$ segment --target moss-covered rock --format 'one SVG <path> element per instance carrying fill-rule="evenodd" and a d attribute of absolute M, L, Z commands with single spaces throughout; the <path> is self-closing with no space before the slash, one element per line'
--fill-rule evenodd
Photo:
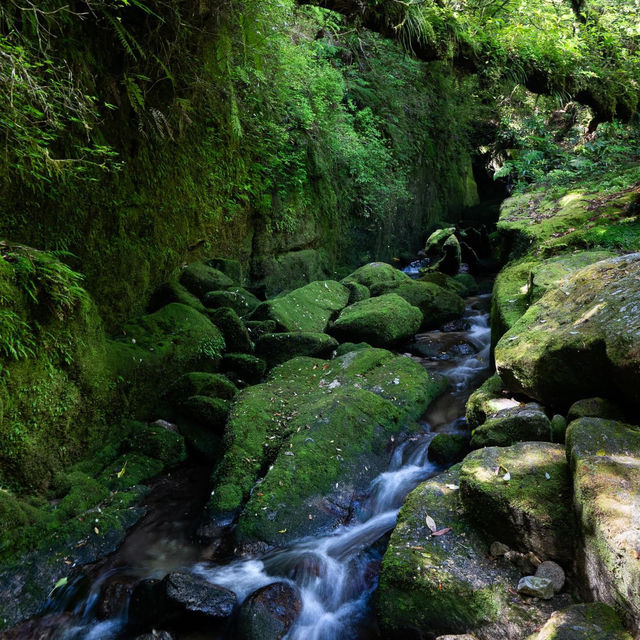
<path fill-rule="evenodd" d="M 254 320 L 256 321 L 247 321 L 245 324 L 252 340 L 255 342 L 263 335 L 277 332 L 277 323 L 273 320 L 268 320 L 260 321 Z"/>
<path fill-rule="evenodd" d="M 488 419 L 481 425 L 472 431 L 471 448 L 477 448 L 491 446 L 506 446 L 523 441 L 551 441 L 551 425 L 548 418 L 540 406 L 534 403 L 502 410 Z"/>
<path fill-rule="evenodd" d="M 239 284 L 245 282 L 243 266 L 240 261 L 233 259 L 220 257 L 218 258 L 213 258 L 206 261 L 207 265 L 223 273 L 235 283 Z"/>
<path fill-rule="evenodd" d="M 98 476 L 98 481 L 102 484 L 107 486 L 113 490 L 124 490 L 141 484 L 153 478 L 162 472 L 164 466 L 162 462 L 156 459 L 134 452 L 130 452 L 122 455 L 107 466 L 103 472 Z"/>
<path fill-rule="evenodd" d="M 640 386 L 640 317 L 636 304 L 640 296 L 640 253 L 606 260 L 580 270 L 568 279 L 564 285 L 545 294 L 502 338 L 496 348 L 495 356 L 498 372 L 509 388 L 522 392 L 549 405 L 566 405 L 580 398 L 602 395 L 638 403 L 637 391 Z"/>
<path fill-rule="evenodd" d="M 429 235 L 425 243 L 424 252 L 429 256 L 441 254 L 445 243 L 449 238 L 451 236 L 455 234 L 455 227 L 444 227 L 446 228 L 437 229 Z"/>
<path fill-rule="evenodd" d="M 212 308 L 227 307 L 231 308 L 241 317 L 247 316 L 257 308 L 261 302 L 258 298 L 244 288 L 238 287 L 232 287 L 227 290 L 217 291 L 211 291 L 205 294 L 203 298 L 203 304 L 208 308 Z"/>
<path fill-rule="evenodd" d="M 466 513 L 488 536 L 522 552 L 534 551 L 541 559 L 550 559 L 568 562 L 572 559 L 575 546 L 575 526 L 573 518 L 570 474 L 563 446 L 548 443 L 522 442 L 509 447 L 489 447 L 470 453 L 462 463 L 460 473 L 460 490 Z"/>
<path fill-rule="evenodd" d="M 388 462 L 388 453 L 383 445 L 387 438 L 421 415 L 430 402 L 443 390 L 447 382 L 433 379 L 416 361 L 379 349 L 369 349 L 351 352 L 329 362 L 307 357 L 298 357 L 275 368 L 266 383 L 246 389 L 238 395 L 231 412 L 225 434 L 226 453 L 213 478 L 214 492 L 208 508 L 212 514 L 233 512 L 241 507 L 255 482 L 269 465 L 274 464 L 259 487 L 261 496 L 255 491 L 243 514 L 238 534 L 244 542 L 258 538 L 273 545 L 334 521 L 340 514 L 319 514 L 320 503 L 336 492 L 335 503 L 348 506 L 355 484 L 360 487 Z M 311 504 L 315 504 L 311 520 L 294 513 L 294 507 Z M 273 511 L 262 509 L 267 503 L 280 514 L 276 519 Z M 286 535 L 278 533 L 281 529 L 287 529 Z M 285 516 L 293 519 L 283 524 Z M 284 501 L 287 508 L 278 506 Z"/>
<path fill-rule="evenodd" d="M 535 604 L 511 599 L 510 591 L 518 582 L 521 574 L 506 561 L 497 562 L 487 556 L 488 546 L 465 516 L 458 488 L 460 481 L 458 464 L 447 472 L 423 483 L 408 496 L 401 510 L 384 557 L 375 602 L 378 622 L 385 637 L 416 637 L 452 633 L 473 632 L 480 640 L 493 640 L 497 638 L 522 639 L 543 623 L 553 609 L 549 604 Z M 442 535 L 434 536 L 427 523 L 427 516 L 431 517 L 439 530 L 451 529 Z"/>
<path fill-rule="evenodd" d="M 339 357 L 353 351 L 359 351 L 372 348 L 369 344 L 364 342 L 356 343 L 348 342 L 340 344 L 336 350 L 336 356 Z"/>
<path fill-rule="evenodd" d="M 463 296 L 468 295 L 468 287 L 460 281 L 459 282 L 457 275 L 455 278 L 440 272 L 435 271 L 423 275 L 417 280 L 420 282 L 427 282 L 432 283 L 446 290 L 459 296 Z M 458 274 L 461 275 L 469 275 L 467 274 Z M 469 277 L 473 280 L 472 276 Z"/>
<path fill-rule="evenodd" d="M 265 252 L 260 255 L 254 256 L 252 272 L 258 277 L 259 282 L 262 282 L 267 296 L 272 296 L 294 287 L 301 287 L 308 283 L 325 279 L 328 273 L 328 261 L 326 253 L 322 250 L 310 249 L 304 249 L 282 253 L 274 256 L 272 248 L 272 253 Z"/>
<path fill-rule="evenodd" d="M 338 347 L 338 342 L 329 335 L 322 333 L 300 332 L 291 332 L 289 333 L 272 333 L 261 336 L 256 343 L 256 354 L 267 360 L 270 366 L 276 365 L 298 356 L 327 357 Z"/>
<path fill-rule="evenodd" d="M 459 273 L 453 276 L 453 278 L 456 282 L 464 287 L 463 293 L 457 294 L 464 297 L 478 294 L 481 291 L 480 286 L 476 280 L 471 274 L 467 273 Z"/>
<path fill-rule="evenodd" d="M 347 288 L 334 280 L 313 282 L 282 296 L 267 301 L 261 304 L 251 316 L 251 320 L 274 320 L 281 331 L 288 332 L 298 331 L 323 332 L 333 317 L 347 305 L 349 298 L 349 292 Z"/>
<path fill-rule="evenodd" d="M 566 448 L 573 475 L 575 508 L 581 531 L 582 545 L 579 551 L 578 566 L 592 595 L 617 609 L 637 634 L 640 627 L 640 563 L 637 558 L 640 547 L 640 529 L 637 522 L 640 479 L 640 430 L 622 423 L 598 418 L 582 418 L 571 423 L 567 431 Z"/>
<path fill-rule="evenodd" d="M 254 384 L 258 382 L 263 378 L 267 367 L 267 362 L 263 359 L 249 354 L 237 353 L 226 353 L 222 362 L 222 368 L 231 375 L 232 374 L 237 381 L 247 384 Z"/>
<path fill-rule="evenodd" d="M 427 271 L 438 271 L 446 274 L 453 275 L 457 274 L 460 269 L 462 262 L 462 249 L 459 241 L 455 234 L 451 233 L 443 242 L 439 242 L 429 247 L 432 236 L 427 242 L 427 247 L 425 250 L 430 261 L 429 265 L 424 269 Z M 435 234 L 440 233 L 437 230 Z"/>
<path fill-rule="evenodd" d="M 386 284 L 394 282 L 405 282 L 410 280 L 409 276 L 403 272 L 389 264 L 382 262 L 374 262 L 362 266 L 341 281 L 345 284 L 349 282 L 355 282 L 370 289 L 375 285 Z"/>
<path fill-rule="evenodd" d="M 147 312 L 152 313 L 172 303 L 177 303 L 192 307 L 202 313 L 206 313 L 206 308 L 202 301 L 177 280 L 171 280 L 159 286 L 151 297 L 147 307 Z"/>
<path fill-rule="evenodd" d="M 229 351 L 236 352 L 253 352 L 253 345 L 247 329 L 236 312 L 231 308 L 227 307 L 223 307 L 209 312 L 209 316 L 212 321 L 221 331 L 225 341 L 226 347 Z"/>
<path fill-rule="evenodd" d="M 434 328 L 446 322 L 460 317 L 464 313 L 465 307 L 464 302 L 460 296 L 433 283 L 409 280 L 409 282 L 393 283 L 380 285 L 372 289 L 372 294 L 377 295 L 391 293 L 398 295 L 417 308 L 423 313 L 421 328 L 426 329 Z"/>
<path fill-rule="evenodd" d="M 223 399 L 200 395 L 195 395 L 189 397 L 180 404 L 180 411 L 188 417 L 207 428 L 217 435 L 222 435 L 230 409 L 230 405 L 229 401 Z"/>
<path fill-rule="evenodd" d="M 121 388 L 131 406 L 136 418 L 152 418 L 159 398 L 172 382 L 188 371 L 212 371 L 217 368 L 225 347 L 224 339 L 218 328 L 204 315 L 192 308 L 178 303 L 173 303 L 155 312 L 123 325 L 122 335 L 108 343 L 108 354 L 112 370 L 122 381 Z"/>
<path fill-rule="evenodd" d="M 429 444 L 428 453 L 428 458 L 438 464 L 444 465 L 458 462 L 469 452 L 470 436 L 467 434 L 445 433 L 438 433 Z"/>
<path fill-rule="evenodd" d="M 632 636 L 626 631 L 614 609 L 599 601 L 593 603 L 577 604 L 555 612 L 538 633 L 532 636 L 529 640 L 632 640 Z"/>
<path fill-rule="evenodd" d="M 569 409 L 567 415 L 567 422 L 572 422 L 577 419 L 584 417 L 594 417 L 620 421 L 624 421 L 625 417 L 620 407 L 608 400 L 603 398 L 596 397 L 594 398 L 587 398 L 576 401 Z"/>
<path fill-rule="evenodd" d="M 496 414 L 500 411 L 520 406 L 521 402 L 513 398 L 504 385 L 499 375 L 495 374 L 485 381 L 477 390 L 472 393 L 467 402 L 466 407 L 466 422 L 472 430 L 484 423 L 488 417 Z"/>
<path fill-rule="evenodd" d="M 492 346 L 496 345 L 501 336 L 509 330 L 534 302 L 538 300 L 548 291 L 563 285 L 572 274 L 585 267 L 613 256 L 612 252 L 604 251 L 577 251 L 579 252 L 562 254 L 545 260 L 538 257 L 527 256 L 504 267 L 496 278 L 493 289 L 491 319 L 492 323 Z"/>
<path fill-rule="evenodd" d="M 228 378 L 223 375 L 218 373 L 198 372 L 190 372 L 182 376 L 173 384 L 169 388 L 165 394 L 169 402 L 177 404 L 181 401 L 191 396 L 198 395 L 231 400 L 239 390 Z"/>
<path fill-rule="evenodd" d="M 362 300 L 364 300 L 370 297 L 370 292 L 369 288 L 362 284 L 354 280 L 343 280 L 343 284 L 349 291 L 349 297 L 348 304 L 353 304 Z"/>
<path fill-rule="evenodd" d="M 340 315 L 331 328 L 331 332 L 342 341 L 364 341 L 376 346 L 392 345 L 403 341 L 414 335 L 420 327 L 423 317 L 421 311 L 396 294 L 392 293 L 369 299 L 351 305 L 342 311 Z"/>
<path fill-rule="evenodd" d="M 234 286 L 234 281 L 222 272 L 204 263 L 198 262 L 189 265 L 180 273 L 180 283 L 185 287 L 193 294 L 202 299 L 208 292 L 222 290 Z"/>
<path fill-rule="evenodd" d="M 162 427 L 156 424 L 147 425 L 145 424 L 138 424 L 134 429 L 129 441 L 129 449 L 133 452 L 138 453 L 159 460 L 167 467 L 175 466 L 186 459 L 186 451 L 184 439 L 179 433 Z"/>
<path fill-rule="evenodd" d="M 555 414 L 551 420 L 551 442 L 561 443 L 565 443 L 565 435 L 568 423 L 565 417 L 559 414 Z"/>

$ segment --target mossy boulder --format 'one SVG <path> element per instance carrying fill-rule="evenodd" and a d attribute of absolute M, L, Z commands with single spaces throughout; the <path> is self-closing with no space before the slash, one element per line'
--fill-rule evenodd
<path fill-rule="evenodd" d="M 261 336 L 256 343 L 256 354 L 266 360 L 271 367 L 298 356 L 327 357 L 338 347 L 338 342 L 329 335 L 322 333 L 300 332 L 291 332 L 289 333 L 272 333 Z"/>
<path fill-rule="evenodd" d="M 378 346 L 393 345 L 408 339 L 416 333 L 420 327 L 423 316 L 421 311 L 396 294 L 392 293 L 369 299 L 351 305 L 343 310 L 331 328 L 331 333 L 336 336 L 339 340 L 355 342 L 362 341 Z"/>
<path fill-rule="evenodd" d="M 379 285 L 383 283 L 402 282 L 406 282 L 411 280 L 409 276 L 403 272 L 389 264 L 381 262 L 374 262 L 362 266 L 350 274 L 342 281 L 345 285 L 349 282 L 355 282 L 370 289 L 375 285 Z"/>
<path fill-rule="evenodd" d="M 182 400 L 195 395 L 206 396 L 228 400 L 232 399 L 239 390 L 227 377 L 219 373 L 197 372 L 190 372 L 182 376 L 173 384 L 167 389 L 166 396 L 170 402 L 177 404 Z"/>
<path fill-rule="evenodd" d="M 564 285 L 548 292 L 504 335 L 496 347 L 495 355 L 497 370 L 507 386 L 549 405 L 565 406 L 578 399 L 601 395 L 637 403 L 640 384 L 640 315 L 637 302 L 640 297 L 640 253 L 597 262 L 569 277 Z"/>
<path fill-rule="evenodd" d="M 125 490 L 145 482 L 153 478 L 162 472 L 164 465 L 161 461 L 139 453 L 131 452 L 122 455 L 108 465 L 97 478 L 100 483 L 115 491 Z"/>
<path fill-rule="evenodd" d="M 488 419 L 481 425 L 472 431 L 471 448 L 477 448 L 491 446 L 506 446 L 523 441 L 551 441 L 551 425 L 548 418 L 540 406 L 534 402 L 521 406 L 502 410 Z"/>
<path fill-rule="evenodd" d="M 488 379 L 476 390 L 472 393 L 467 402 L 466 407 L 466 419 L 467 423 L 471 429 L 478 427 L 486 421 L 487 417 L 494 415 L 503 410 L 510 409 L 520 406 L 521 402 L 513 398 L 505 387 L 499 375 L 495 374 Z"/>
<path fill-rule="evenodd" d="M 213 258 L 206 261 L 207 265 L 223 273 L 227 276 L 234 282 L 240 284 L 245 280 L 243 266 L 240 261 L 228 258 Z"/>
<path fill-rule="evenodd" d="M 309 357 L 297 357 L 273 369 L 265 383 L 246 389 L 238 395 L 232 409 L 225 434 L 225 457 L 213 476 L 214 493 L 209 504 L 210 514 L 228 514 L 241 508 L 255 482 L 269 465 L 273 465 L 260 485 L 260 494 L 254 492 L 241 517 L 237 536 L 245 543 L 255 540 L 276 544 L 333 523 L 345 512 L 321 514 L 321 505 L 333 501 L 347 510 L 355 487 L 364 487 L 388 462 L 389 453 L 384 446 L 390 436 L 405 428 L 411 430 L 417 427 L 412 423 L 444 388 L 446 382 L 432 378 L 422 366 L 408 358 L 384 350 L 370 349 L 350 352 L 329 362 Z"/>
<path fill-rule="evenodd" d="M 454 235 L 456 230 L 455 227 L 444 227 L 446 228 L 437 229 L 430 234 L 425 243 L 424 250 L 428 257 L 435 256 L 442 253 L 444 245 L 449 238 Z"/>
<path fill-rule="evenodd" d="M 446 274 L 453 275 L 457 274 L 460 269 L 462 262 L 462 250 L 461 245 L 455 234 L 449 235 L 441 246 L 441 250 L 438 251 L 434 248 L 426 252 L 431 261 L 426 269 L 428 271 L 438 271 Z"/>
<path fill-rule="evenodd" d="M 627 632 L 615 610 L 603 603 L 593 602 L 594 603 L 577 604 L 555 612 L 538 633 L 533 635 L 529 640 L 632 640 L 632 636 Z"/>
<path fill-rule="evenodd" d="M 247 329 L 236 312 L 231 308 L 227 307 L 223 307 L 209 312 L 209 316 L 212 321 L 220 330 L 224 338 L 227 349 L 233 352 L 246 352 L 248 353 L 253 351 L 253 345 Z"/>
<path fill-rule="evenodd" d="M 494 284 L 492 300 L 492 345 L 495 346 L 502 335 L 511 328 L 533 303 L 540 299 L 546 292 L 563 285 L 572 274 L 587 266 L 612 257 L 613 253 L 606 251 L 578 251 L 580 252 L 562 254 L 545 260 L 537 257 L 528 256 L 504 267 L 497 276 Z"/>
<path fill-rule="evenodd" d="M 573 517 L 570 473 L 563 446 L 549 443 L 524 442 L 508 447 L 489 447 L 470 453 L 462 463 L 460 471 L 460 490 L 466 513 L 487 536 L 523 553 L 532 551 L 543 560 L 549 559 L 565 562 L 571 561 L 575 547 L 575 525 Z"/>
<path fill-rule="evenodd" d="M 349 291 L 349 297 L 348 304 L 353 304 L 362 300 L 369 298 L 371 294 L 369 288 L 362 284 L 354 280 L 343 280 L 343 284 Z"/>
<path fill-rule="evenodd" d="M 359 351 L 372 348 L 368 343 L 363 342 L 357 343 L 347 342 L 339 345 L 336 351 L 336 356 L 339 357 L 353 351 Z"/>
<path fill-rule="evenodd" d="M 347 305 L 349 298 L 349 292 L 346 287 L 335 281 L 328 280 L 313 282 L 287 294 L 267 301 L 261 304 L 251 316 L 251 320 L 275 320 L 280 331 L 287 332 L 301 331 L 316 332 L 324 332 L 330 320 Z"/>
<path fill-rule="evenodd" d="M 578 567 L 592 596 L 616 608 L 636 633 L 640 630 L 640 563 L 637 558 L 640 548 L 640 528 L 637 521 L 640 483 L 640 429 L 622 423 L 598 418 L 582 418 L 570 423 L 566 437 L 566 449 L 573 476 L 575 508 L 581 531 L 582 544 L 579 550 Z"/>
<path fill-rule="evenodd" d="M 267 368 L 267 364 L 265 360 L 254 355 L 241 353 L 228 353 L 224 356 L 221 367 L 239 383 L 250 384 L 258 383 L 264 376 Z"/>
<path fill-rule="evenodd" d="M 204 263 L 198 262 L 189 265 L 180 273 L 180 283 L 189 291 L 202 300 L 207 292 L 222 290 L 234 286 L 234 281 L 222 272 Z"/>
<path fill-rule="evenodd" d="M 183 401 L 180 405 L 180 411 L 189 418 L 210 430 L 217 435 L 222 435 L 230 409 L 230 405 L 229 401 L 223 399 L 200 395 L 193 395 Z"/>
<path fill-rule="evenodd" d="M 436 285 L 446 290 L 459 296 L 463 296 L 468 295 L 468 287 L 456 278 L 437 271 L 422 275 L 418 280 L 420 282 L 428 282 Z M 469 274 L 460 274 L 464 276 Z M 469 277 L 473 280 L 472 276 Z"/>
<path fill-rule="evenodd" d="M 263 285 L 267 296 L 272 296 L 292 287 L 301 287 L 310 282 L 322 280 L 327 277 L 328 269 L 328 259 L 325 251 L 313 249 L 303 249 L 284 253 L 274 256 L 273 248 L 270 253 L 264 253 L 259 258 L 254 256 L 252 272 Z"/>
<path fill-rule="evenodd" d="M 112 370 L 123 380 L 121 387 L 138 418 L 152 418 L 160 395 L 179 377 L 189 371 L 212 371 L 217 368 L 225 348 L 225 342 L 221 332 L 206 316 L 185 305 L 173 303 L 155 312 L 124 325 L 121 336 L 109 342 L 108 354 Z"/>
<path fill-rule="evenodd" d="M 150 425 L 139 423 L 134 429 L 129 442 L 130 451 L 137 453 L 159 460 L 167 467 L 175 466 L 186 459 L 186 451 L 184 438 L 179 433 L 155 424 Z"/>
<path fill-rule="evenodd" d="M 620 407 L 608 400 L 603 398 L 596 397 L 594 398 L 587 398 L 576 401 L 569 409 L 567 415 L 567 422 L 572 422 L 577 419 L 584 417 L 594 417 L 620 421 L 624 421 L 625 417 Z"/>
<path fill-rule="evenodd" d="M 428 459 L 440 465 L 452 464 L 461 460 L 469 452 L 470 437 L 468 434 L 448 433 L 437 433 L 429 445 L 428 452 Z"/>
<path fill-rule="evenodd" d="M 426 329 L 434 328 L 446 322 L 460 317 L 464 313 L 465 305 L 461 297 L 433 283 L 416 281 L 386 284 L 380 285 L 371 291 L 376 295 L 391 293 L 396 294 L 404 299 L 410 304 L 420 309 L 423 315 L 421 328 Z"/>
<path fill-rule="evenodd" d="M 477 295 L 481 290 L 480 286 L 476 280 L 471 274 L 467 273 L 459 273 L 455 275 L 454 274 L 453 279 L 464 288 L 463 292 L 457 294 L 464 297 L 468 296 Z"/>
<path fill-rule="evenodd" d="M 497 638 L 522 639 L 539 627 L 553 611 L 552 606 L 546 603 L 535 604 L 513 599 L 510 594 L 520 578 L 520 572 L 505 560 L 498 563 L 487 555 L 488 545 L 465 515 L 458 488 L 460 481 L 459 464 L 445 473 L 428 480 L 409 494 L 401 510 L 382 563 L 379 585 L 375 597 L 376 614 L 384 637 L 420 637 L 471 632 L 480 640 L 493 640 Z M 450 530 L 434 537 L 427 522 L 427 516 L 433 519 L 438 530 Z"/>
<path fill-rule="evenodd" d="M 205 294 L 203 298 L 203 304 L 208 308 L 212 308 L 227 307 L 231 308 L 241 317 L 247 316 L 251 313 L 260 305 L 261 301 L 255 296 L 244 288 L 238 287 L 232 287 L 227 290 L 217 291 L 211 291 Z"/>
<path fill-rule="evenodd" d="M 268 320 L 260 321 L 254 320 L 256 321 L 248 321 L 244 323 L 252 340 L 255 342 L 263 335 L 277 332 L 277 323 L 273 320 Z"/>

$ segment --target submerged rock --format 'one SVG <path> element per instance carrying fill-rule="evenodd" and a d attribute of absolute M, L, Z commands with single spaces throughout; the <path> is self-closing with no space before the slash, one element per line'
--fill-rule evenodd
<path fill-rule="evenodd" d="M 260 589 L 251 594 L 241 606 L 238 618 L 238 631 L 243 640 L 279 640 L 285 636 L 298 617 L 302 609 L 302 601 L 298 589 L 290 583 L 284 582 L 276 582 Z"/>
<path fill-rule="evenodd" d="M 383 346 L 396 344 L 411 337 L 418 331 L 423 317 L 421 311 L 396 294 L 387 294 L 378 297 L 367 299 L 346 307 L 331 327 L 331 333 L 342 341 L 358 342 L 363 341 L 376 346 Z"/>
<path fill-rule="evenodd" d="M 624 629 L 618 616 L 614 610 L 605 604 L 597 602 L 595 603 L 577 604 L 555 612 L 538 633 L 532 636 L 530 640 L 632 640 L 631 635 Z"/>
<path fill-rule="evenodd" d="M 496 347 L 495 354 L 497 370 L 509 388 L 522 392 L 546 404 L 562 406 L 581 398 L 602 395 L 638 403 L 640 382 L 640 257 L 639 253 L 602 261 L 581 270 L 568 278 L 563 285 L 548 292 L 504 335 Z"/>
<path fill-rule="evenodd" d="M 575 525 L 573 520 L 570 476 L 563 446 L 546 443 L 522 442 L 509 447 L 493 447 L 477 450 L 467 456 L 461 465 L 460 476 L 460 492 L 466 511 L 480 529 L 514 549 L 524 552 L 532 551 L 542 559 L 557 559 L 568 562 L 573 558 Z"/>
<path fill-rule="evenodd" d="M 622 423 L 596 418 L 581 418 L 570 425 L 567 431 L 567 453 L 573 474 L 574 500 L 582 537 L 578 560 L 578 567 L 584 578 L 591 596 L 616 608 L 632 626 L 636 633 L 640 630 L 640 528 L 638 524 L 640 497 L 640 430 Z"/>

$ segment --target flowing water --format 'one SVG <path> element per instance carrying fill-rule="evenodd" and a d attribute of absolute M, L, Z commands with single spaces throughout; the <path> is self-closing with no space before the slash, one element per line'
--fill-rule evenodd
<path fill-rule="evenodd" d="M 288 547 L 254 557 L 234 560 L 224 566 L 214 566 L 209 562 L 192 562 L 189 544 L 179 544 L 172 554 L 170 536 L 161 537 L 164 562 L 158 560 L 158 552 L 151 554 L 156 562 L 132 562 L 126 570 L 137 576 L 161 575 L 176 568 L 176 555 L 187 569 L 235 592 L 240 602 L 256 589 L 274 582 L 288 581 L 298 586 L 303 602 L 301 614 L 287 636 L 287 640 L 329 640 L 376 637 L 370 606 L 388 533 L 394 528 L 398 512 L 406 495 L 421 482 L 442 470 L 427 459 L 428 446 L 436 431 L 454 432 L 464 429 L 464 404 L 469 394 L 488 375 L 490 333 L 487 308 L 488 295 L 468 299 L 464 320 L 451 331 L 434 331 L 417 336 L 411 355 L 430 370 L 446 375 L 450 383 L 449 391 L 432 405 L 423 418 L 423 431 L 398 445 L 393 453 L 389 468 L 372 482 L 366 498 L 358 504 L 351 522 L 329 535 L 303 539 Z M 91 586 L 87 595 L 76 605 L 73 616 L 57 637 L 67 640 L 114 639 L 126 637 L 126 605 L 120 614 L 101 622 L 96 621 L 95 610 L 99 592 L 104 581 L 111 577 L 113 569 L 102 574 Z M 62 611 L 64 603 L 58 602 L 55 608 Z M 186 638 L 200 638 L 204 636 L 179 636 Z"/>

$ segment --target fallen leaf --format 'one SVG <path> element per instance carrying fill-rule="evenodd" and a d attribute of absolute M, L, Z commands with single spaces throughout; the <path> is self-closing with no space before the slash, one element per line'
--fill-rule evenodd
<path fill-rule="evenodd" d="M 504 474 L 503 479 L 506 482 L 510 481 L 511 477 L 510 473 L 507 471 L 508 472 Z"/>
<path fill-rule="evenodd" d="M 282 534 L 287 532 L 287 531 L 286 527 L 285 529 L 279 530 L 279 534 L 280 533 Z"/>
<path fill-rule="evenodd" d="M 94 530 L 95 534 L 99 534 L 99 529 L 96 527 L 94 527 Z"/>
<path fill-rule="evenodd" d="M 427 515 L 425 519 L 427 525 L 431 532 L 434 533 L 437 529 L 436 523 L 435 522 L 433 518 L 428 515 Z"/>
<path fill-rule="evenodd" d="M 606 453 L 602 448 L 600 451 L 599 449 L 596 453 L 597 456 L 605 456 L 606 454 Z"/>
<path fill-rule="evenodd" d="M 432 536 L 441 536 L 446 534 L 453 530 L 449 527 L 436 531 L 432 532 Z"/>
<path fill-rule="evenodd" d="M 446 484 L 445 487 L 453 491 L 460 489 L 459 488 L 459 486 L 454 484 Z"/>
<path fill-rule="evenodd" d="M 313 520 L 313 518 L 312 514 L 309 514 L 308 518 L 309 520 Z"/>
<path fill-rule="evenodd" d="M 126 460 L 121 470 L 117 473 L 117 477 L 118 479 L 123 477 L 125 473 L 127 464 L 127 462 Z"/>

